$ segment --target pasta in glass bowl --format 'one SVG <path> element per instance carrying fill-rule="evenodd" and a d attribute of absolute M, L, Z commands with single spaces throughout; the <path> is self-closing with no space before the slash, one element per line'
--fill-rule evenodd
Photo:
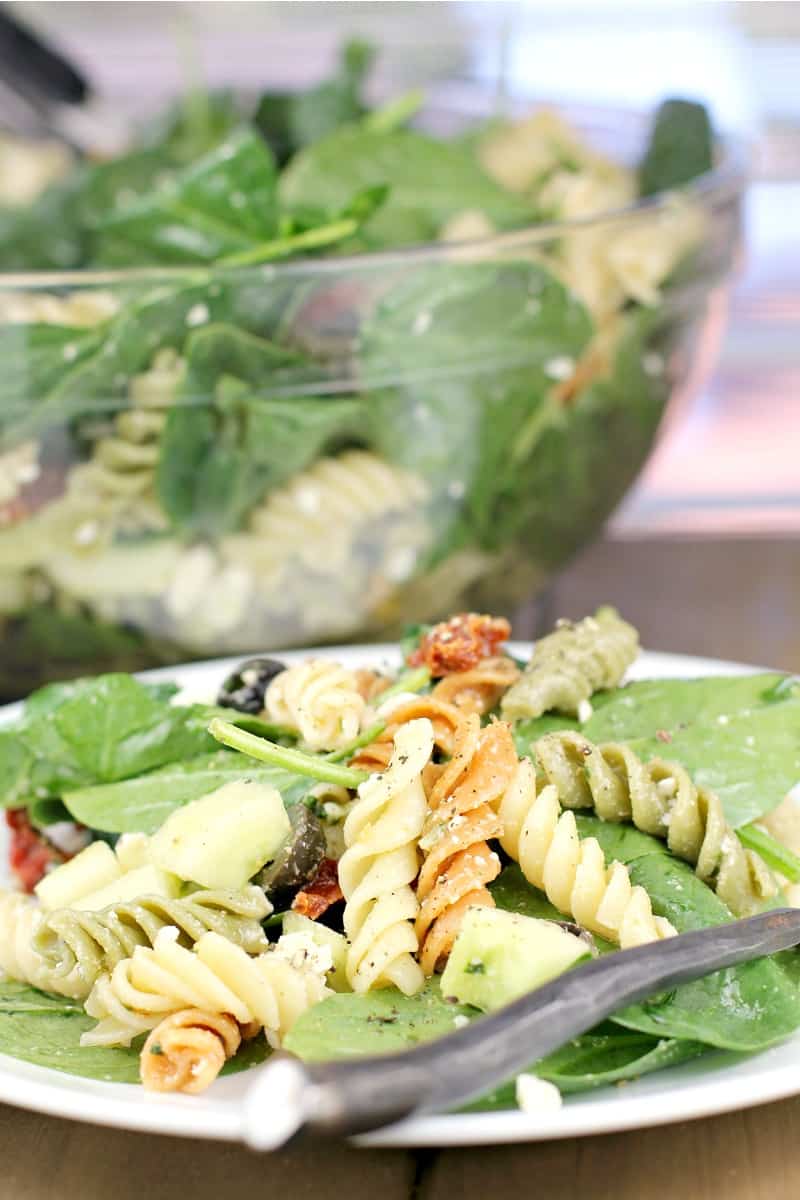
<path fill-rule="evenodd" d="M 0 275 L 0 332 L 4 366 L 0 390 L 0 693 L 10 698 L 45 679 L 229 653 L 379 636 L 458 608 L 508 609 L 538 591 L 558 567 L 597 533 L 642 467 L 670 400 L 696 386 L 709 362 L 740 240 L 743 167 L 735 145 L 717 143 L 715 166 L 684 186 L 640 198 L 635 163 L 646 136 L 646 122 L 593 112 L 572 124 L 546 110 L 524 122 L 491 124 L 473 137 L 469 171 L 450 148 L 465 145 L 395 128 L 402 156 L 381 125 L 344 127 L 304 150 L 283 171 L 276 187 L 293 216 L 266 242 L 247 229 L 272 184 L 253 134 L 237 129 L 210 153 L 99 225 L 108 267 Z M 331 217 L 307 216 L 310 199 Z M 163 266 L 131 265 L 149 254 Z"/>

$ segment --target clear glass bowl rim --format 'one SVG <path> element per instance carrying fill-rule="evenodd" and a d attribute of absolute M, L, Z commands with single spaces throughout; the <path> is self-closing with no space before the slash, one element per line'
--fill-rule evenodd
<path fill-rule="evenodd" d="M 452 262 L 456 256 L 463 262 L 504 255 L 535 245 L 563 238 L 572 232 L 644 218 L 670 209 L 676 194 L 675 190 L 660 192 L 617 209 L 604 211 L 584 218 L 540 223 L 476 239 L 416 244 L 379 252 L 327 257 L 303 257 L 238 267 L 198 264 L 194 265 L 92 270 L 0 272 L 0 289 L 11 290 L 123 286 L 137 283 L 150 284 L 235 277 L 294 278 L 332 277 L 413 265 L 428 265 L 443 261 Z M 748 179 L 748 154 L 745 139 L 733 134 L 723 134 L 714 138 L 718 161 L 712 169 L 698 177 L 677 193 L 709 209 L 744 192 Z"/>

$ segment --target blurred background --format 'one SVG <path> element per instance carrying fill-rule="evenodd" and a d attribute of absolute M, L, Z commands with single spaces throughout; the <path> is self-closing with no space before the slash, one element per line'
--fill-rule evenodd
<path fill-rule="evenodd" d="M 646 644 L 800 668 L 800 466 L 800 87 L 800 3 L 573 2 L 321 3 L 59 3 L 10 4 L 20 18 L 49 33 L 89 72 L 101 92 L 140 113 L 195 78 L 213 86 L 261 87 L 266 79 L 295 87 L 320 78 L 344 37 L 357 33 L 381 45 L 374 87 L 379 92 L 439 78 L 483 79 L 492 86 L 572 104 L 648 109 L 665 95 L 679 94 L 707 101 L 719 128 L 744 132 L 752 152 L 752 184 L 746 202 L 746 253 L 733 294 L 719 362 L 709 385 L 688 405 L 676 406 L 646 469 L 614 517 L 606 535 L 563 573 L 545 600 L 547 615 L 578 615 L 595 602 L 613 600 L 642 627 Z"/>

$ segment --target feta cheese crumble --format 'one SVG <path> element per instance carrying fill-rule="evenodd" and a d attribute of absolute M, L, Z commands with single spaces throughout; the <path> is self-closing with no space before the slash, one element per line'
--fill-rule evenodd
<path fill-rule="evenodd" d="M 555 1111 L 561 1107 L 563 1102 L 558 1088 L 551 1082 L 544 1080 L 533 1074 L 526 1073 L 517 1076 L 515 1086 L 516 1098 L 519 1109 L 529 1114 Z"/>

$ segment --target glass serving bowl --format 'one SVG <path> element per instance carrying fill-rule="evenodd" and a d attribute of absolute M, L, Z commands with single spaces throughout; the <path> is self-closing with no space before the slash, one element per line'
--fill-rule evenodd
<path fill-rule="evenodd" d="M 224 270 L 201 268 L 0 276 L 0 696 L 10 699 L 48 679 L 227 653 L 392 635 L 406 622 L 434 619 L 463 607 L 506 611 L 541 588 L 560 565 L 595 535 L 641 469 L 670 400 L 697 386 L 706 367 L 740 241 L 743 168 L 735 145 L 720 145 L 718 166 L 679 195 L 665 195 L 596 217 L 483 238 L 469 213 L 452 241 L 395 252 Z M 644 126 L 591 115 L 578 123 L 595 144 L 637 145 Z"/>

